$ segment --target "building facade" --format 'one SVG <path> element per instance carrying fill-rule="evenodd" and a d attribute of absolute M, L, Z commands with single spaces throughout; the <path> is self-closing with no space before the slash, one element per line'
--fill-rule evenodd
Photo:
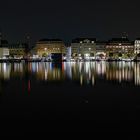
<path fill-rule="evenodd" d="M 137 54 L 135 55 L 140 54 L 140 38 L 139 38 L 135 40 L 134 45 L 134 54 Z"/>
<path fill-rule="evenodd" d="M 39 40 L 36 44 L 34 50 L 34 51 L 38 57 L 48 57 L 52 55 L 53 54 L 66 54 L 66 52 L 65 45 L 63 41 L 59 39 L 41 39 L 43 40 Z"/>
<path fill-rule="evenodd" d="M 7 40 L 2 40 L 1 35 L 0 36 L 0 59 L 4 59 L 9 57 L 9 53 L 8 42 Z"/>
<path fill-rule="evenodd" d="M 94 38 L 75 38 L 77 39 L 73 39 L 71 44 L 71 48 L 72 56 L 73 58 L 84 59 L 89 59 L 95 57 L 96 49 L 96 39 Z"/>
<path fill-rule="evenodd" d="M 18 43 L 14 44 L 9 44 L 8 46 L 9 50 L 9 54 L 10 58 L 25 58 L 27 54 L 28 44 L 24 43 Z"/>
<path fill-rule="evenodd" d="M 95 54 L 96 59 L 105 59 L 106 57 L 106 46 L 107 42 L 105 41 L 96 41 L 96 56 Z"/>
<path fill-rule="evenodd" d="M 133 42 L 128 40 L 128 38 L 123 37 L 121 38 L 114 38 L 108 41 L 107 45 L 106 46 L 106 51 L 107 57 L 116 58 L 117 58 L 121 57 L 126 58 L 134 56 L 134 44 Z"/>

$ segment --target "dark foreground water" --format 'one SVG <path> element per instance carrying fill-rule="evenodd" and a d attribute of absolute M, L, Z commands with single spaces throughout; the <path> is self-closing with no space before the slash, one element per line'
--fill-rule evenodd
<path fill-rule="evenodd" d="M 140 63 L 128 62 L 92 62 L 70 63 L 66 62 L 66 63 L 13 63 L 0 63 L 0 106 L 1 134 L 26 134 L 26 132 L 37 132 L 39 133 L 51 131 L 81 131 L 85 132 L 94 131 L 92 132 L 101 131 L 107 132 L 118 131 L 126 132 L 138 131 L 140 116 Z"/>

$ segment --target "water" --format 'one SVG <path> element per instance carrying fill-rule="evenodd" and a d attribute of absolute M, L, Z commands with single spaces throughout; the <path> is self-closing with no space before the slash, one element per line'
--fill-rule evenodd
<path fill-rule="evenodd" d="M 128 131 L 138 131 L 134 125 L 138 126 L 140 115 L 139 116 L 140 108 L 140 63 L 130 62 L 82 62 L 78 63 L 74 62 L 54 63 L 48 62 L 40 63 L 0 63 L 0 107 L 1 115 L 0 113 L 1 126 L 3 129 L 2 133 L 4 134 L 8 133 L 15 134 L 22 134 L 26 132 L 36 132 L 57 131 Z"/>

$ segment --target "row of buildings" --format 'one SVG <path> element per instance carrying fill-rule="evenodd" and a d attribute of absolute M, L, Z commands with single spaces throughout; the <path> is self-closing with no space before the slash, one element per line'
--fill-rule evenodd
<path fill-rule="evenodd" d="M 112 38 L 111 40 L 105 41 L 100 41 L 95 38 L 77 38 L 72 40 L 71 44 L 66 46 L 62 40 L 57 39 L 51 40 L 47 39 L 39 40 L 36 44 L 34 48 L 34 54 L 36 54 L 36 57 L 41 57 L 39 58 L 45 57 L 47 57 L 46 58 L 51 56 L 54 54 L 59 54 L 63 56 L 63 59 L 68 59 L 66 60 L 75 59 L 73 60 L 79 59 L 84 60 L 82 59 L 88 60 L 112 58 L 111 59 L 133 58 L 139 56 L 140 56 L 140 40 L 139 38 L 134 41 L 130 41 L 127 37 L 122 37 L 120 38 Z"/>
<path fill-rule="evenodd" d="M 14 44 L 8 43 L 8 42 L 7 40 L 3 40 L 2 38 L 2 34 L 0 32 L 0 59 L 17 58 L 23 58 L 28 55 L 28 44 L 26 43 L 12 43 Z"/>
<path fill-rule="evenodd" d="M 139 57 L 140 55 L 140 38 L 139 38 L 134 41 L 130 41 L 127 37 L 115 38 L 110 39 L 112 40 L 104 41 L 100 41 L 95 38 L 79 38 L 73 39 L 71 43 L 69 45 L 65 45 L 65 44 L 62 40 L 58 39 L 42 39 L 36 42 L 35 46 L 31 49 L 29 49 L 30 47 L 28 43 L 21 43 L 9 44 L 7 40 L 2 40 L 1 33 L 0 36 L 0 59 L 15 58 L 21 59 L 22 58 L 43 59 L 49 60 L 50 59 L 65 59 L 70 60 L 74 59 L 74 60 L 78 59 L 82 60 L 84 59 L 86 60 L 103 59 L 109 58 L 114 59 L 130 58 Z"/>

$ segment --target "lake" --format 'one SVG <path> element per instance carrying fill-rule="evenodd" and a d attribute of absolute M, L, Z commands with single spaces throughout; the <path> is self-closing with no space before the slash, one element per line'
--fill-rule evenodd
<path fill-rule="evenodd" d="M 119 131 L 131 131 L 139 131 L 134 126 L 139 124 L 140 114 L 140 62 L 106 62 L 102 61 L 100 62 L 72 62 L 54 63 L 50 62 L 28 63 L 0 63 L 0 110 L 1 112 L 0 117 L 2 130 L 2 134 L 19 134 L 39 132 L 39 133 L 51 131 L 79 131 L 83 132 L 90 131 L 102 131 L 106 132 Z"/>

